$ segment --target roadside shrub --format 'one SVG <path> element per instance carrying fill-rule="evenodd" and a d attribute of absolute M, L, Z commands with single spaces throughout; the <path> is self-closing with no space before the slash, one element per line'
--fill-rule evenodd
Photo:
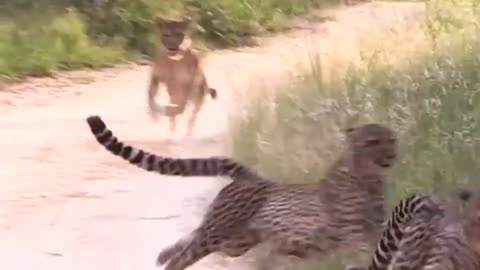
<path fill-rule="evenodd" d="M 108 65 L 139 54 L 149 56 L 154 54 L 158 41 L 154 20 L 157 15 L 186 16 L 193 18 L 193 29 L 194 45 L 212 45 L 221 47 L 253 44 L 252 36 L 284 26 L 288 18 L 305 13 L 323 5 L 339 3 L 341 0 L 300 0 L 296 1 L 276 0 L 259 1 L 255 0 L 179 0 L 167 1 L 145 0 L 41 0 L 35 1 L 19 0 L 17 1 L 0 1 L 0 30 L 2 34 L 0 38 L 0 55 L 5 57 L 0 61 L 0 72 L 3 76 L 42 75 L 60 69 L 90 66 Z"/>
<path fill-rule="evenodd" d="M 86 33 L 84 24 L 75 10 L 70 9 L 62 16 L 55 17 L 53 20 L 33 25 L 31 24 L 27 25 L 13 22 L 2 24 L 0 28 L 0 74 L 5 77 L 28 75 L 47 75 L 56 70 L 69 69 L 83 67 L 96 67 L 108 65 L 116 63 L 124 57 L 123 51 L 120 47 L 110 46 L 105 46 L 101 47 L 94 44 Z"/>

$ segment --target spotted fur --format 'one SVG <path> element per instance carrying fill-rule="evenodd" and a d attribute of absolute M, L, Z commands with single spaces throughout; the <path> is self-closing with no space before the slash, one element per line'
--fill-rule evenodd
<path fill-rule="evenodd" d="M 370 264 L 367 268 L 356 266 L 348 266 L 345 270 L 386 270 L 391 265 L 393 257 L 398 250 L 404 235 L 404 231 L 413 218 L 419 218 L 421 211 L 423 215 L 430 215 L 434 212 L 441 211 L 438 204 L 432 200 L 429 196 L 414 194 L 405 199 L 401 200 L 395 207 L 391 214 L 391 218 L 387 221 L 385 230 L 382 237 L 379 242 L 373 256 Z"/>
<path fill-rule="evenodd" d="M 259 243 L 268 242 L 276 254 L 305 258 L 330 252 L 340 248 L 350 247 L 367 243 L 373 250 L 381 234 L 384 214 L 384 184 L 386 173 L 396 160 L 396 142 L 395 133 L 390 129 L 380 124 L 369 124 L 346 130 L 348 146 L 336 163 L 331 167 L 322 182 L 313 184 L 282 184 L 260 176 L 245 166 L 229 158 L 217 157 L 190 159 L 171 158 L 159 156 L 120 142 L 106 126 L 99 116 L 91 116 L 86 120 L 97 141 L 110 152 L 148 171 L 154 171 L 164 175 L 197 176 L 228 176 L 234 180 L 220 191 L 211 204 L 201 223 L 196 229 L 161 252 L 156 260 L 159 265 L 167 263 L 165 270 L 183 270 L 214 251 L 233 257 L 241 256 Z"/>
<path fill-rule="evenodd" d="M 476 270 L 480 269 L 480 201 L 478 194 L 468 191 L 462 191 L 459 195 L 460 199 L 468 204 L 471 212 L 463 219 L 453 218 L 444 205 L 437 203 L 429 203 L 427 208 L 434 211 L 410 211 L 409 219 L 405 219 L 396 226 L 389 226 L 376 250 L 371 263 L 368 268 L 360 267 L 349 267 L 348 270 L 382 270 L 386 269 L 399 270 Z M 389 230 L 393 232 L 390 235 L 386 234 Z M 396 224 L 395 220 L 391 225 Z"/>

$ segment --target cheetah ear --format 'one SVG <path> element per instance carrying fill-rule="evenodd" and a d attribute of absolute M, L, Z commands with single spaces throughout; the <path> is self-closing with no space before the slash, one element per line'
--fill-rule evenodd
<path fill-rule="evenodd" d="M 460 189 L 458 190 L 457 191 L 457 195 L 463 202 L 467 202 L 472 198 L 473 194 L 473 192 L 465 189 Z"/>

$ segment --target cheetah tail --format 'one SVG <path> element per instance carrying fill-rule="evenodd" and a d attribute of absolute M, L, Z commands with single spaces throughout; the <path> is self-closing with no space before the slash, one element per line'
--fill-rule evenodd
<path fill-rule="evenodd" d="M 126 160 L 132 164 L 148 171 L 154 171 L 160 174 L 166 175 L 189 176 L 230 176 L 233 180 L 244 179 L 259 179 L 259 176 L 246 167 L 231 159 L 223 157 L 195 158 L 189 158 L 185 159 L 164 157 L 156 155 L 135 147 L 125 144 L 117 139 L 99 116 L 89 116 L 86 120 L 92 133 L 95 137 L 98 143 L 102 145 L 110 152 L 114 155 L 119 156 Z"/>
<path fill-rule="evenodd" d="M 421 212 L 435 213 L 443 210 L 442 209 L 437 202 L 427 195 L 417 194 L 413 194 L 408 197 L 401 200 L 395 207 L 391 214 L 391 218 L 387 220 L 387 225 L 379 242 L 369 265 L 368 268 L 358 267 L 345 268 L 348 270 L 363 270 L 386 269 L 391 263 L 393 256 L 398 249 L 403 237 L 403 228 L 414 218 Z"/>

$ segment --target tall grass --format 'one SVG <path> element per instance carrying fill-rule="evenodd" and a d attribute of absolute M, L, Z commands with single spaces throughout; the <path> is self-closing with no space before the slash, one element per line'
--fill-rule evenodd
<path fill-rule="evenodd" d="M 240 44 L 247 45 L 252 43 L 251 36 L 265 32 L 278 29 L 286 25 L 290 17 L 304 14 L 314 9 L 330 5 L 342 3 L 342 0 L 304 0 L 300 1 L 278 0 L 267 0 L 263 1 L 251 0 L 201 0 L 199 1 L 189 1 L 185 6 L 188 13 L 189 10 L 198 23 L 197 33 L 215 44 L 222 46 L 228 45 L 228 46 Z"/>
<path fill-rule="evenodd" d="M 427 15 L 423 24 L 406 32 L 392 33 L 367 43 L 360 51 L 357 60 L 348 60 L 346 69 L 340 70 L 316 63 L 310 72 L 292 86 L 277 90 L 276 95 L 263 97 L 249 106 L 246 114 L 233 124 L 233 155 L 265 174 L 287 182 L 312 182 L 319 181 L 325 170 L 339 153 L 344 142 L 342 131 L 346 127 L 367 122 L 378 122 L 390 125 L 399 133 L 400 159 L 389 180 L 387 200 L 390 206 L 403 196 L 414 191 L 431 192 L 446 196 L 457 186 L 478 185 L 480 169 L 480 33 L 480 5 L 476 0 L 452 1 L 432 0 L 427 3 Z M 341 269 L 346 261 L 332 259 L 330 264 L 316 264 L 314 269 Z M 326 67 L 331 72 L 328 78 L 324 76 Z"/>

